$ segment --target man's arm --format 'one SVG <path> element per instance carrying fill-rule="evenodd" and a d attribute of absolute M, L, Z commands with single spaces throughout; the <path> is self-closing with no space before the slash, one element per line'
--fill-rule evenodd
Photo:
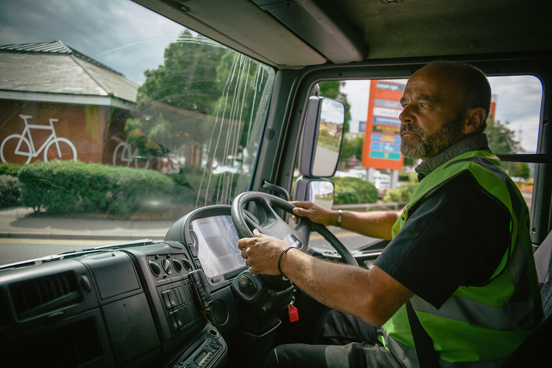
<path fill-rule="evenodd" d="M 399 216 L 401 212 L 385 211 L 368 212 L 364 213 L 348 211 L 343 211 L 342 215 L 341 228 L 349 230 L 366 236 L 390 240 L 391 238 L 391 230 L 393 225 Z M 314 222 L 322 224 L 326 226 L 337 226 L 338 211 L 325 209 L 310 202 L 296 201 L 291 203 L 298 207 L 293 210 L 295 215 L 303 217 L 307 217 Z"/>
<path fill-rule="evenodd" d="M 305 292 L 327 306 L 360 318 L 371 325 L 380 326 L 384 323 L 405 303 L 415 295 L 378 267 L 374 267 L 370 270 L 321 260 L 297 250 L 293 249 L 284 254 L 281 263 L 282 272 L 287 276 L 300 288 Z M 260 273 L 270 275 L 279 275 L 278 260 L 281 252 L 289 246 L 278 239 L 255 232 L 257 237 L 241 239 L 238 244 L 252 274 Z"/>

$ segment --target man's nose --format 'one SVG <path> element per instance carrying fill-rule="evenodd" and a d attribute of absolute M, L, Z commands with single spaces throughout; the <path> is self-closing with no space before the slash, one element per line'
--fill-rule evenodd
<path fill-rule="evenodd" d="M 403 110 L 400 114 L 399 117 L 400 121 L 404 123 L 406 122 L 410 122 L 412 121 L 411 110 L 409 107 L 409 105 L 406 105 Z"/>

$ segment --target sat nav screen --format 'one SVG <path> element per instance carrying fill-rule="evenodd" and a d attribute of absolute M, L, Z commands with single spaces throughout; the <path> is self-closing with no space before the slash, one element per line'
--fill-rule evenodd
<path fill-rule="evenodd" d="M 207 218 L 197 219 L 191 222 L 191 236 L 194 242 L 192 246 L 196 247 L 198 256 L 206 275 L 210 278 L 223 274 L 234 271 L 245 266 L 245 261 L 241 256 L 241 252 L 237 245 L 239 238 L 230 216 L 216 216 Z"/>

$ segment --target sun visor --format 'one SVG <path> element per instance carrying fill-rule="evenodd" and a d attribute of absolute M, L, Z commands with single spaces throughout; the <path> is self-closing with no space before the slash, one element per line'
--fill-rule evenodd
<path fill-rule="evenodd" d="M 367 47 L 359 36 L 329 2 L 325 1 L 301 0 L 251 0 L 262 9 L 268 12 L 289 28 L 310 45 L 317 50 L 329 60 L 336 64 L 363 61 L 367 54 Z"/>
<path fill-rule="evenodd" d="M 249 0 L 203 0 L 199 1 L 177 0 L 132 0 L 199 33 L 233 49 L 260 61 L 283 68 L 299 68 L 309 65 L 323 64 L 327 62 L 326 58 L 301 38 L 276 19 Z"/>

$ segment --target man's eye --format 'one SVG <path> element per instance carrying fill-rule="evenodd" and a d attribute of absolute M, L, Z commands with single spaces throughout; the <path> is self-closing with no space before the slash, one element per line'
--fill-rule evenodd
<path fill-rule="evenodd" d="M 428 107 L 429 105 L 425 103 L 420 103 L 420 107 Z"/>

